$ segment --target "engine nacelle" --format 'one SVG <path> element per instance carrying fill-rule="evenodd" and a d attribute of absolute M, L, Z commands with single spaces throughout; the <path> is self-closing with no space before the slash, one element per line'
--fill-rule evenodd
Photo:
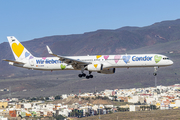
<path fill-rule="evenodd" d="M 109 68 L 111 69 L 106 69 L 99 71 L 98 72 L 98 73 L 105 74 L 114 74 L 115 72 L 115 68 Z"/>
<path fill-rule="evenodd" d="M 86 70 L 95 72 L 103 70 L 103 64 L 88 64 L 90 65 L 86 66 L 85 70 L 86 68 Z"/>

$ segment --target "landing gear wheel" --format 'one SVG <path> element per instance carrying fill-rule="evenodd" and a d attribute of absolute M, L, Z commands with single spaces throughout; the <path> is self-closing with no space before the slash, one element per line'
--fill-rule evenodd
<path fill-rule="evenodd" d="M 77 76 L 81 78 L 82 76 L 82 74 L 80 74 Z"/>
<path fill-rule="evenodd" d="M 154 76 L 158 75 L 156 74 L 158 73 L 153 73 Z"/>
<path fill-rule="evenodd" d="M 84 77 L 87 75 L 84 73 L 81 75 Z"/>
<path fill-rule="evenodd" d="M 86 79 L 89 79 L 89 76 L 86 76 Z"/>
<path fill-rule="evenodd" d="M 89 78 L 93 78 L 93 75 L 90 75 Z"/>

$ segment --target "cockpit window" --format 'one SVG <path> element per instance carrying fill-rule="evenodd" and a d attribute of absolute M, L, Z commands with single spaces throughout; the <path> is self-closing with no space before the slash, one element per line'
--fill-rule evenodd
<path fill-rule="evenodd" d="M 166 57 L 164 58 L 162 59 L 164 60 L 168 60 L 170 59 Z"/>

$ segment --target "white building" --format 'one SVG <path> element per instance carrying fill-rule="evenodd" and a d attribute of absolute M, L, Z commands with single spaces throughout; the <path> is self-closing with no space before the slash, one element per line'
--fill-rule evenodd
<path fill-rule="evenodd" d="M 129 98 L 128 97 L 128 102 L 131 103 L 138 103 L 139 99 L 139 96 L 133 96 Z"/>
<path fill-rule="evenodd" d="M 64 116 L 68 117 L 69 113 L 73 111 L 72 110 L 66 109 L 60 109 L 58 114 Z"/>
<path fill-rule="evenodd" d="M 175 101 L 176 107 L 180 107 L 180 100 L 177 100 Z"/>
<path fill-rule="evenodd" d="M 24 108 L 28 109 L 32 107 L 31 103 L 24 103 L 23 106 L 24 104 Z"/>
<path fill-rule="evenodd" d="M 63 94 L 62 97 L 64 99 L 66 99 L 68 97 L 67 94 Z"/>
<path fill-rule="evenodd" d="M 140 106 L 138 105 L 129 105 L 129 111 L 139 111 L 140 110 Z"/>

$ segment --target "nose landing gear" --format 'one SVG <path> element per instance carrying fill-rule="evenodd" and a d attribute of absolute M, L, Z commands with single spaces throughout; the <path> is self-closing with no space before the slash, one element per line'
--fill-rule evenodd
<path fill-rule="evenodd" d="M 158 73 L 153 73 L 154 76 L 158 75 L 156 74 Z"/>
<path fill-rule="evenodd" d="M 157 74 L 157 68 L 159 67 L 154 67 L 154 71 L 153 75 L 156 76 Z"/>

